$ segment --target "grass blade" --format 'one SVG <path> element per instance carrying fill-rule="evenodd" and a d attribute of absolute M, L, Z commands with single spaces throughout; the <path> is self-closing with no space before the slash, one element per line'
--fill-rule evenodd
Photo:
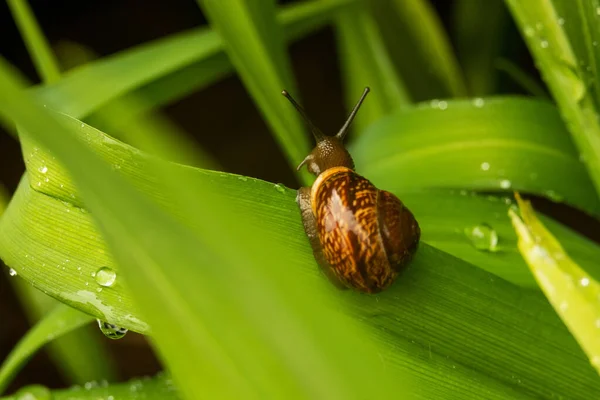
<path fill-rule="evenodd" d="M 466 96 L 466 88 L 460 68 L 452 50 L 449 39 L 437 14 L 428 0 L 399 0 L 383 1 L 371 0 L 370 4 L 379 22 L 387 48 L 396 67 L 410 91 L 413 100 L 421 101 L 437 97 L 441 98 L 461 96 Z"/>
<path fill-rule="evenodd" d="M 523 32 L 524 38 L 557 104 L 587 168 L 597 193 L 600 194 L 600 124 L 597 118 L 597 112 L 593 97 L 588 94 L 588 87 L 589 81 L 581 66 L 573 47 L 573 43 L 567 35 L 556 9 L 555 4 L 563 2 L 546 0 L 528 0 L 524 1 L 506 0 L 511 12 Z"/>
<path fill-rule="evenodd" d="M 92 321 L 94 317 L 84 314 L 80 311 L 62 304 L 58 304 L 51 312 L 42 319 L 26 334 L 3 362 L 0 368 L 0 393 L 4 391 L 12 378 L 24 365 L 33 354 L 40 348 L 47 343 Z"/>
<path fill-rule="evenodd" d="M 517 194 L 517 199 L 521 213 L 521 218 L 511 209 L 509 215 L 519 238 L 519 249 L 547 298 L 588 356 L 593 365 L 600 374 L 600 341 L 597 333 L 600 328 L 600 284 L 574 262 L 566 253 L 560 244 L 537 218 L 530 203 L 522 200 Z"/>
<path fill-rule="evenodd" d="M 455 2 L 452 16 L 456 43 L 457 52 L 471 96 L 485 96 L 495 92 L 497 80 L 497 70 L 495 63 L 501 54 L 508 26 L 508 13 L 502 0 L 489 0 L 485 2 L 473 2 L 469 0 L 460 0 Z"/>
<path fill-rule="evenodd" d="M 411 101 L 408 93 L 403 83 L 397 74 L 386 50 L 376 20 L 365 4 L 359 4 L 342 11 L 337 16 L 335 26 L 340 55 L 340 62 L 346 89 L 345 97 L 347 108 L 352 109 L 364 87 L 369 86 L 372 90 L 368 101 L 363 104 L 352 125 L 354 132 L 362 132 L 366 126 L 385 115 L 409 106 Z"/>
<path fill-rule="evenodd" d="M 40 77 L 43 82 L 48 83 L 54 82 L 60 80 L 60 68 L 51 48 L 50 47 L 33 14 L 27 0 L 8 0 L 7 3 L 12 13 L 14 19 L 19 29 L 32 60 Z"/>
<path fill-rule="evenodd" d="M 290 63 L 283 42 L 281 29 L 276 22 L 275 11 L 275 2 L 271 0 L 260 2 L 245 0 L 234 0 L 227 2 L 216 0 L 206 0 L 199 3 L 213 26 L 223 39 L 226 50 L 236 69 L 272 130 L 290 165 L 294 170 L 309 152 L 308 137 L 298 114 L 282 97 L 274 96 L 284 89 L 296 94 Z M 312 180 L 305 171 L 301 175 L 304 182 L 308 183 Z"/>

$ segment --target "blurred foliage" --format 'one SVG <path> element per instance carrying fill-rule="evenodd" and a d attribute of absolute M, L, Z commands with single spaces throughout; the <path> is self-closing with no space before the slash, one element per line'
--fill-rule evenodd
<path fill-rule="evenodd" d="M 31 329 L 0 367 L 0 387 L 4 388 L 32 354 L 45 343 L 94 319 L 146 334 L 173 379 L 160 375 L 143 382 L 94 384 L 84 390 L 52 390 L 41 387 L 22 388 L 18 396 L 94 399 L 98 397 L 197 398 L 368 398 L 403 394 L 404 398 L 511 399 L 555 398 L 586 399 L 600 391 L 600 381 L 590 362 L 597 366 L 598 328 L 596 284 L 600 246 L 548 217 L 542 218 L 556 238 L 546 236 L 541 225 L 521 203 L 523 221 L 511 210 L 516 236 L 508 216 L 514 190 L 543 197 L 585 212 L 591 221 L 600 215 L 600 135 L 598 131 L 597 0 L 537 0 L 492 2 L 493 13 L 457 0 L 452 10 L 452 37 L 428 0 L 330 0 L 277 7 L 274 1 L 198 1 L 211 25 L 163 38 L 75 68 L 62 75 L 27 4 L 12 0 L 12 11 L 44 84 L 29 90 L 18 72 L 3 60 L 0 64 L 0 115 L 7 126 L 16 123 L 27 170 L 0 221 L 0 257 L 20 278 L 63 303 Z M 415 215 L 423 231 L 421 246 L 412 265 L 387 292 L 371 296 L 336 289 L 319 273 L 301 223 L 294 190 L 257 179 L 225 173 L 191 145 L 179 143 L 181 136 L 155 109 L 236 71 L 261 112 L 292 168 L 308 153 L 308 137 L 295 113 L 278 92 L 297 89 L 285 45 L 327 25 L 334 25 L 347 105 L 352 103 L 365 85 L 374 91 L 359 115 L 349 147 L 359 171 L 380 187 L 397 194 Z M 498 97 L 497 63 L 511 16 L 519 27 L 556 103 L 514 96 Z M 569 291 L 568 280 L 555 264 L 578 280 L 587 279 L 584 290 Z M 531 253 L 542 245 L 551 256 L 531 261 Z M 565 314 L 564 300 L 590 312 Z M 101 131 L 116 125 L 126 144 Z"/>

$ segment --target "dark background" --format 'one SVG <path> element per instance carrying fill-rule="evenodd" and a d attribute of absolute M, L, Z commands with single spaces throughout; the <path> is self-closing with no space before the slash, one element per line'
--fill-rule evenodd
<path fill-rule="evenodd" d="M 298 186 L 281 153 L 239 79 L 233 76 L 164 108 L 165 113 L 219 161 L 226 171 L 252 176 L 293 187 Z M 149 1 L 141 0 L 105 0 L 101 1 L 49 0 L 32 0 L 30 3 L 46 36 L 54 47 L 69 41 L 85 45 L 99 56 L 109 55 L 123 49 L 207 23 L 194 0 Z M 308 112 L 324 132 L 337 132 L 345 117 L 336 49 L 332 30 L 327 28 L 309 36 L 291 46 L 290 51 L 299 89 Z M 104 340 L 107 349 L 116 359 L 121 379 L 150 374 L 160 371 L 160 366 L 141 335 L 130 333 L 124 339 L 116 341 Z M 0 361 L 30 327 L 8 281 L 7 274 L 0 273 Z M 5 2 L 0 2 L 0 53 L 26 75 L 31 82 L 38 84 L 39 80 Z M 0 181 L 12 194 L 24 170 L 18 141 L 0 130 Z M 41 352 L 33 358 L 12 385 L 13 389 L 32 383 L 44 384 L 50 387 L 63 387 L 69 384 L 63 381 L 45 353 Z M 590 219 L 572 210 L 543 201 L 537 201 L 536 206 L 589 235 L 600 230 Z M 531 58 L 510 21 L 505 28 L 510 41 L 504 47 L 511 59 L 533 76 L 537 76 Z M 449 32 L 453 30 L 450 14 L 453 4 L 450 0 L 432 1 Z M 519 87 L 508 77 L 500 76 L 498 93 L 520 93 Z M 501 1 L 497 0 L 471 0 L 476 1 Z"/>

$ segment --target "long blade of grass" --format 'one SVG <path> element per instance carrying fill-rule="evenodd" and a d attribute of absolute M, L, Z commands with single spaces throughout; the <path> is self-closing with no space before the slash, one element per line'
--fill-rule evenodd
<path fill-rule="evenodd" d="M 596 191 L 600 196 L 600 123 L 597 117 L 597 110 L 593 95 L 587 92 L 591 80 L 581 65 L 581 60 L 575 52 L 573 45 L 577 41 L 568 36 L 563 25 L 567 23 L 557 12 L 555 4 L 565 4 L 568 2 L 543 0 L 527 0 L 523 1 L 505 0 L 522 31 L 525 40 L 558 106 L 592 179 Z M 592 18 L 597 17 L 586 8 L 581 8 L 584 2 L 577 2 L 577 6 L 590 24 L 596 23 Z M 586 29 L 587 24 L 579 28 Z M 573 2 L 568 3 L 572 8 Z M 585 15 L 587 9 L 589 15 Z"/>
<path fill-rule="evenodd" d="M 62 304 L 58 304 L 55 308 L 35 325 L 16 346 L 2 363 L 0 370 L 0 394 L 4 391 L 12 378 L 24 365 L 33 354 L 40 348 L 47 343 L 92 321 L 93 317 L 78 310 Z"/>
<path fill-rule="evenodd" d="M 44 83 L 50 83 L 60 80 L 60 68 L 51 48 L 39 26 L 31 9 L 28 4 L 27 0 L 8 0 L 7 3 L 11 11 L 14 20 L 18 27 L 38 73 Z"/>
<path fill-rule="evenodd" d="M 368 101 L 363 104 L 352 125 L 354 132 L 362 132 L 366 126 L 387 114 L 410 106 L 411 102 L 410 97 L 402 81 L 396 72 L 385 47 L 376 21 L 366 4 L 359 3 L 340 12 L 337 17 L 335 22 L 337 40 L 340 54 L 340 65 L 345 85 L 345 97 L 347 108 L 351 110 L 363 89 L 368 86 L 372 89 Z"/>
<path fill-rule="evenodd" d="M 284 89 L 296 94 L 295 84 L 292 74 L 291 65 L 284 45 L 281 27 L 276 23 L 275 2 L 271 0 L 260 2 L 248 0 L 233 0 L 226 2 L 218 0 L 205 0 L 197 2 L 207 15 L 212 27 L 217 30 L 223 40 L 226 51 L 241 78 L 273 132 L 290 165 L 294 169 L 305 158 L 309 151 L 309 138 L 303 128 L 303 124 L 297 112 L 280 96 L 274 96 Z M 308 183 L 312 180 L 306 171 L 302 171 L 301 176 L 304 183 Z"/>
<path fill-rule="evenodd" d="M 519 249 L 549 301 L 577 340 L 595 368 L 600 374 L 600 338 L 598 334 L 600 329 L 600 283 L 592 278 L 573 261 L 566 253 L 560 244 L 537 218 L 530 203 L 517 196 L 521 218 L 511 209 L 509 214 L 519 237 Z"/>
<path fill-rule="evenodd" d="M 600 215 L 600 202 L 594 193 L 592 183 L 565 128 L 555 107 L 546 102 L 522 98 L 509 97 L 505 98 L 476 99 L 471 101 L 442 101 L 426 104 L 381 120 L 355 142 L 351 149 L 359 172 L 381 187 L 394 191 L 422 188 L 446 188 L 459 190 L 498 191 L 509 193 L 513 190 L 526 191 L 570 204 L 592 215 Z"/>

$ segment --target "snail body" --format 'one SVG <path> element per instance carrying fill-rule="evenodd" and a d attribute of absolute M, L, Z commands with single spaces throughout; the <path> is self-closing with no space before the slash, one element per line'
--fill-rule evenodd
<path fill-rule="evenodd" d="M 388 287 L 412 258 L 417 249 L 420 236 L 420 229 L 413 215 L 394 194 L 377 188 L 368 180 L 354 171 L 354 164 L 350 155 L 343 145 L 343 140 L 350 125 L 369 89 L 367 88 L 339 133 L 334 136 L 325 136 L 312 124 L 301 107 L 284 91 L 284 95 L 291 101 L 307 121 L 317 141 L 315 148 L 299 165 L 298 169 L 305 165 L 317 178 L 310 188 L 304 187 L 299 189 L 297 199 L 306 233 L 309 239 L 316 260 L 331 281 L 341 288 L 351 288 L 368 293 L 377 293 Z"/>

